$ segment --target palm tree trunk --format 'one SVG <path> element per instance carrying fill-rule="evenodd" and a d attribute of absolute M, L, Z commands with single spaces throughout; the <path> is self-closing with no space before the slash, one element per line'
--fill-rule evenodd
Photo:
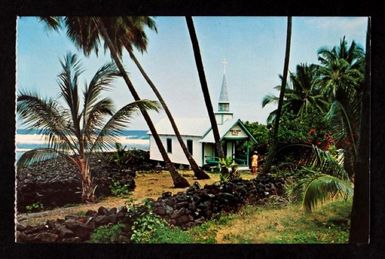
<path fill-rule="evenodd" d="M 186 16 L 186 20 L 191 40 L 194 53 L 195 60 L 199 76 L 202 90 L 211 125 L 214 137 L 216 149 L 219 156 L 221 160 L 224 159 L 224 153 L 220 141 L 220 137 L 216 120 L 213 108 L 211 101 L 207 83 L 206 81 L 204 69 L 201 56 L 200 51 L 199 45 L 194 26 L 193 21 L 191 16 Z"/>
<path fill-rule="evenodd" d="M 154 84 L 145 72 L 143 68 L 135 56 L 133 52 L 133 51 L 126 47 L 126 49 L 129 53 L 131 58 L 134 62 L 147 82 L 148 83 L 160 102 L 170 122 L 175 133 L 177 139 L 191 167 L 194 172 L 194 174 L 197 178 L 198 179 L 209 179 L 210 177 L 202 170 L 201 170 L 188 150 L 181 136 L 177 126 L 173 117 L 165 102 L 160 93 Z"/>
<path fill-rule="evenodd" d="M 153 124 L 151 119 L 146 110 L 142 109 L 141 108 L 141 112 L 152 134 L 162 156 L 166 166 L 170 173 L 173 180 L 174 187 L 178 188 L 182 188 L 190 186 L 187 180 L 178 173 L 175 167 L 169 158 L 159 136 Z M 104 38 L 108 46 L 112 56 L 128 87 L 133 97 L 137 102 L 140 98 L 127 75 L 126 71 L 124 69 L 119 57 L 118 58 L 117 52 L 111 40 L 102 20 L 99 19 L 99 23 L 98 25 Z"/>
<path fill-rule="evenodd" d="M 81 197 L 83 202 L 93 202 L 95 201 L 94 188 L 92 181 L 91 174 L 87 158 L 79 158 L 79 166 L 81 178 L 82 188 L 82 195 Z"/>
<path fill-rule="evenodd" d="M 361 103 L 360 129 L 357 158 L 355 162 L 355 169 L 354 192 L 351 219 L 351 226 L 349 240 L 350 243 L 358 243 L 367 244 L 369 240 L 370 227 L 369 210 L 370 212 L 369 185 L 369 170 L 370 166 L 369 162 L 370 140 L 370 113 L 371 101 L 370 97 L 371 87 L 371 80 L 370 76 L 371 64 L 371 48 L 370 44 L 371 32 L 371 24 L 370 17 L 368 17 L 368 23 L 366 43 L 365 74 L 364 90 L 362 94 Z"/>
<path fill-rule="evenodd" d="M 272 141 L 266 163 L 263 169 L 263 173 L 269 172 L 271 167 L 274 156 L 275 156 L 278 143 L 278 137 L 279 123 L 282 111 L 283 101 L 284 96 L 286 87 L 287 80 L 288 70 L 290 55 L 291 33 L 292 23 L 292 17 L 288 15 L 287 30 L 286 46 L 282 82 L 282 84 L 279 98 L 277 112 L 274 124 L 272 135 Z"/>

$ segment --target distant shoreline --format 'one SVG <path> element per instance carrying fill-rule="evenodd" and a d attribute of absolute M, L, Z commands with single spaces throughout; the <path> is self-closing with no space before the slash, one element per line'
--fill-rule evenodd
<path fill-rule="evenodd" d="M 16 144 L 15 148 L 16 154 L 16 161 L 23 153 L 33 149 L 38 148 L 46 147 L 48 142 L 44 135 L 38 134 L 36 130 L 18 130 L 18 134 L 15 135 Z M 123 147 L 126 147 L 126 149 L 138 149 L 146 151 L 150 150 L 149 149 L 149 137 L 146 130 L 128 130 L 124 131 L 122 135 L 116 137 L 116 142 L 122 144 Z M 112 148 L 109 150 L 104 150 L 107 152 L 111 152 L 116 150 Z"/>

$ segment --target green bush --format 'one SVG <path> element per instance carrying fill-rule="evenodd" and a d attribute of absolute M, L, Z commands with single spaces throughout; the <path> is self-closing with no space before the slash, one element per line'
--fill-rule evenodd
<path fill-rule="evenodd" d="M 97 227 L 91 235 L 89 243 L 116 243 L 118 240 L 118 238 L 121 233 L 124 226 L 123 224 L 113 224 L 115 225 L 107 226 L 108 225 Z"/>
<path fill-rule="evenodd" d="M 134 243 L 149 243 L 152 239 L 153 236 L 155 232 L 163 229 L 167 224 L 164 220 L 150 212 L 147 214 L 142 216 L 135 220 L 133 225 L 132 228 L 133 233 L 131 237 L 131 241 Z"/>
<path fill-rule="evenodd" d="M 39 211 L 43 209 L 44 208 L 43 204 L 39 202 L 34 202 L 36 203 L 33 203 L 29 205 L 28 204 L 25 208 L 27 213 L 29 213 Z"/>
<path fill-rule="evenodd" d="M 109 162 L 114 164 L 118 166 L 118 167 L 125 168 L 129 167 L 132 168 L 139 167 L 147 164 L 150 163 L 149 155 L 148 151 L 139 150 L 139 149 L 126 150 L 126 146 L 123 147 L 120 143 L 115 143 L 115 145 L 116 151 L 112 153 L 109 157 Z"/>
<path fill-rule="evenodd" d="M 130 193 L 129 186 L 126 184 L 122 184 L 118 181 L 115 181 L 113 180 L 111 185 L 109 186 L 112 194 L 115 196 L 123 197 L 129 195 Z"/>

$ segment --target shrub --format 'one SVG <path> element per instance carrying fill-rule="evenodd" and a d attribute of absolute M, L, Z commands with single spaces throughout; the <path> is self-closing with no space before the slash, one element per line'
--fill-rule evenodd
<path fill-rule="evenodd" d="M 34 202 L 36 203 L 33 203 L 29 205 L 28 204 L 25 208 L 27 213 L 29 213 L 39 211 L 43 209 L 44 208 L 43 204 L 39 202 Z"/>
<path fill-rule="evenodd" d="M 109 226 L 107 225 L 96 228 L 91 235 L 89 243 L 116 243 L 118 240 L 119 235 L 122 233 L 122 229 L 124 228 L 124 224 L 116 224 Z"/>
<path fill-rule="evenodd" d="M 112 194 L 115 196 L 123 197 L 129 195 L 130 193 L 129 186 L 126 184 L 122 184 L 118 181 L 115 181 L 113 180 L 111 185 L 109 186 Z"/>
<path fill-rule="evenodd" d="M 152 239 L 155 232 L 163 230 L 167 224 L 163 219 L 155 215 L 151 212 L 147 214 L 142 216 L 135 220 L 132 229 L 133 233 L 131 237 L 131 241 L 134 243 L 149 243 Z"/>

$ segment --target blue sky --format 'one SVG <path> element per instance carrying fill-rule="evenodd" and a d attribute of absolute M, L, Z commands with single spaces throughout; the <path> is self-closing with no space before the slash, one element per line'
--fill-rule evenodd
<path fill-rule="evenodd" d="M 271 105 L 262 109 L 261 103 L 264 95 L 278 93 L 272 88 L 280 83 L 278 75 L 282 73 L 285 48 L 287 17 L 193 17 L 199 42 L 212 102 L 216 110 L 223 73 L 222 59 L 227 59 L 226 73 L 230 102 L 230 108 L 236 116 L 243 120 L 256 121 L 265 123 L 268 115 L 275 107 Z M 147 31 L 149 43 L 147 52 L 143 54 L 137 53 L 137 57 L 161 93 L 175 117 L 203 117 L 207 114 L 201 90 L 188 31 L 184 17 L 155 17 L 158 33 Z M 90 81 L 97 69 L 111 59 L 109 53 L 101 51 L 97 57 L 93 54 L 89 57 L 85 57 L 66 36 L 65 31 L 55 32 L 50 31 L 35 17 L 23 17 L 18 19 L 17 32 L 17 88 L 35 91 L 46 97 L 55 97 L 58 93 L 57 76 L 61 70 L 59 60 L 70 51 L 78 54 L 85 71 L 80 79 L 81 86 Z M 317 50 L 321 47 L 332 47 L 338 44 L 341 38 L 345 35 L 349 43 L 353 40 L 365 48 L 367 17 L 293 17 L 292 42 L 289 67 L 292 72 L 299 63 L 317 63 Z M 142 98 L 155 99 L 154 95 L 131 60 L 124 53 L 123 62 L 133 83 Z M 107 93 L 115 102 L 117 109 L 133 100 L 123 80 L 117 78 L 114 89 Z M 138 115 L 128 127 L 132 129 L 147 129 L 146 122 Z M 154 122 L 159 121 L 165 114 L 150 113 Z"/>

